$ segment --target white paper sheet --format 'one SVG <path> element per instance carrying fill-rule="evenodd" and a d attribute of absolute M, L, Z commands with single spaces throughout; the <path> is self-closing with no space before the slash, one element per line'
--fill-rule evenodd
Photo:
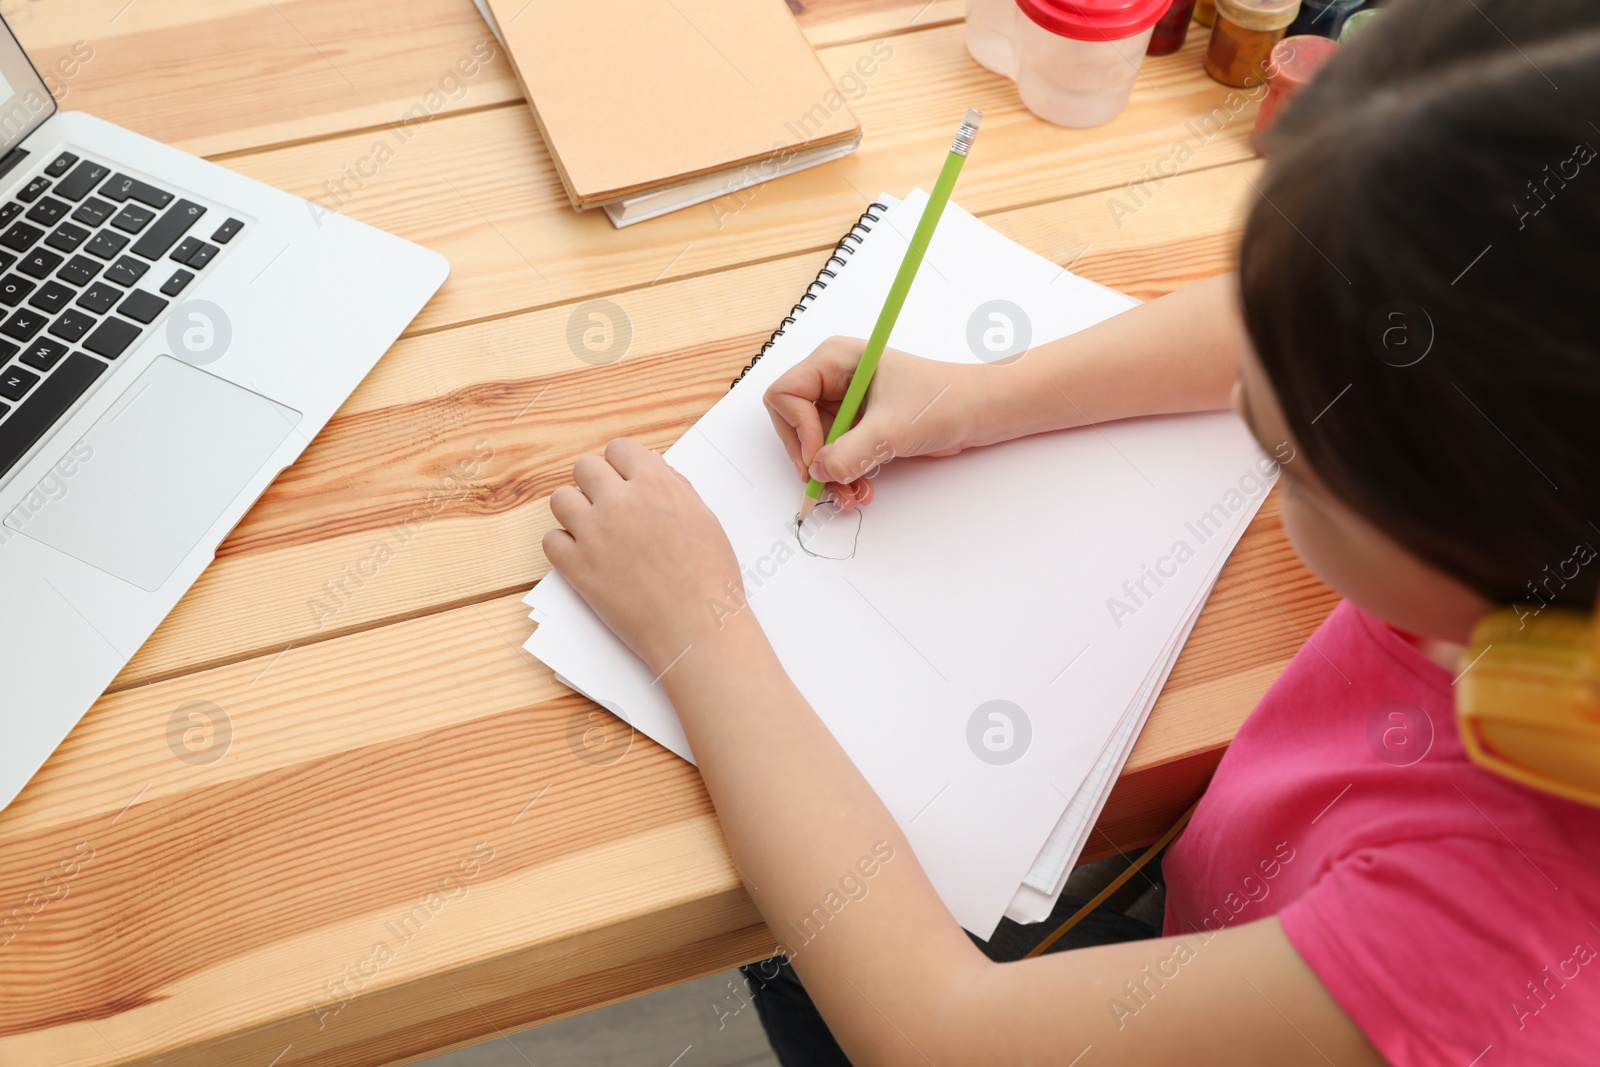
<path fill-rule="evenodd" d="M 937 460 L 895 459 L 877 475 L 878 499 L 863 511 L 853 558 L 817 560 L 798 551 L 792 527 L 799 487 L 760 400 L 766 385 L 831 334 L 868 334 L 926 198 L 919 190 L 890 209 L 831 284 L 741 383 L 666 453 L 720 518 L 745 571 L 747 599 L 793 679 L 883 799 L 955 918 L 979 937 L 989 937 L 1073 798 L 1136 702 L 1225 555 L 1231 528 L 1266 495 L 1260 452 L 1231 413 L 1141 419 L 1028 438 Z M 931 359 L 978 362 L 967 340 L 970 319 L 990 299 L 1007 299 L 1026 313 L 1035 345 L 1085 327 L 1135 304 L 1023 249 L 952 204 L 946 211 L 890 344 Z M 642 663 L 612 637 L 561 577 L 552 574 L 527 598 L 539 626 L 526 648 L 564 679 L 684 758 L 694 758 L 669 703 Z M 1007 764 L 986 763 L 968 738 L 978 708 L 997 699 L 1021 708 L 1032 730 L 1023 755 Z"/>
<path fill-rule="evenodd" d="M 1080 856 L 1118 778 L 1209 595 L 1211 586 L 1207 586 L 1196 600 L 1187 619 L 1169 645 L 1165 659 L 1155 669 L 1107 745 L 1100 758 L 1068 805 L 1052 834 L 1007 909 L 1006 917 L 1023 924 L 1042 922 L 1050 917 L 1065 887 L 1067 877 Z"/>

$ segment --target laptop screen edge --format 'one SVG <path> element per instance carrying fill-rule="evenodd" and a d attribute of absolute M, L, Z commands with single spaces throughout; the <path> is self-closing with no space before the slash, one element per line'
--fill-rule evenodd
<path fill-rule="evenodd" d="M 0 24 L 5 31 L 0 37 L 0 157 L 8 154 L 57 111 L 58 107 L 56 100 L 8 23 L 0 17 Z"/>

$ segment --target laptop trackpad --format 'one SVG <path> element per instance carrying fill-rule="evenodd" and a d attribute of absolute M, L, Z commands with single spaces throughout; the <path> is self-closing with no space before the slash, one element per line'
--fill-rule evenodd
<path fill-rule="evenodd" d="M 5 525 L 149 591 L 157 591 L 298 424 L 300 413 L 168 356 L 158 357 L 4 521 Z"/>

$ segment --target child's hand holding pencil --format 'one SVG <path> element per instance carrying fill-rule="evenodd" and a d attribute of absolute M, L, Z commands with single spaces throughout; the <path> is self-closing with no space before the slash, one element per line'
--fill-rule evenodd
<path fill-rule="evenodd" d="M 927 360 L 892 349 L 885 350 L 859 421 L 832 444 L 823 443 L 866 344 L 857 338 L 832 337 L 781 376 L 767 389 L 764 399 L 775 428 L 802 483 L 813 477 L 828 484 L 829 497 L 847 510 L 872 501 L 873 487 L 870 478 L 889 459 L 914 456 L 951 456 L 975 444 L 981 367 Z"/>

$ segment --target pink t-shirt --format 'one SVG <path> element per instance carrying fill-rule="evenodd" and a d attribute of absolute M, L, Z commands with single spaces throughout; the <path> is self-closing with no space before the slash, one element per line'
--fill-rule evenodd
<path fill-rule="evenodd" d="M 1163 861 L 1169 889 L 1164 932 L 1181 935 L 1277 915 L 1293 946 L 1382 1054 L 1394 1065 L 1592 1065 L 1600 1063 L 1600 810 L 1532 790 L 1472 765 L 1464 754 L 1454 720 L 1451 677 L 1397 631 L 1347 602 L 1340 605 L 1291 663 L 1243 725 L 1186 830 Z"/>

